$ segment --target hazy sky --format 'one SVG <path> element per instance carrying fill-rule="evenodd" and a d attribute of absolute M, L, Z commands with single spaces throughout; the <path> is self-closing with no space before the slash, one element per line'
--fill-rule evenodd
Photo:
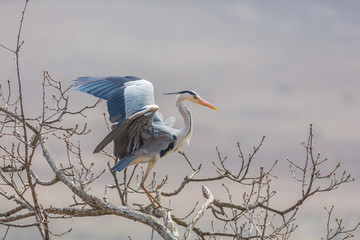
<path fill-rule="evenodd" d="M 46 70 L 66 86 L 79 76 L 128 75 L 143 77 L 154 84 L 157 103 L 165 116 L 176 115 L 178 126 L 183 122 L 175 107 L 175 97 L 163 96 L 163 92 L 193 89 L 218 108 L 218 112 L 188 104 L 195 119 L 195 129 L 190 147 L 185 146 L 183 150 L 197 163 L 210 164 L 216 158 L 215 145 L 230 158 L 236 157 L 235 143 L 239 140 L 247 153 L 266 133 L 267 139 L 258 159 L 259 163 L 267 166 L 278 157 L 280 161 L 278 174 L 291 178 L 287 170 L 286 157 L 300 161 L 305 157 L 299 142 L 306 140 L 309 123 L 313 123 L 317 148 L 333 167 L 340 160 L 344 168 L 350 170 L 356 178 L 360 178 L 360 130 L 359 126 L 360 118 L 360 2 L 356 1 L 111 1 L 41 1 L 31 0 L 27 10 L 22 39 L 25 41 L 21 55 L 22 75 L 24 80 L 26 104 L 29 114 L 40 111 L 40 100 L 42 71 Z M 333 194 L 324 195 L 324 205 L 320 197 L 317 204 L 320 208 L 327 204 L 337 204 L 338 215 L 347 215 L 349 219 L 358 220 L 360 206 L 359 180 Z M 14 48 L 23 1 L 0 1 L 0 43 Z M 86 138 L 86 144 L 89 149 L 89 158 L 94 158 L 90 151 L 106 133 L 101 114 L 107 108 L 103 104 L 90 113 L 89 123 L 95 134 Z M 2 83 L 15 77 L 13 56 L 0 48 L 0 79 Z M 175 155 L 159 162 L 155 170 L 176 175 L 179 157 Z M 71 96 L 75 106 L 85 105 L 94 100 L 92 96 L 72 91 Z M 81 239 L 82 230 L 80 219 L 78 230 L 73 233 L 71 239 Z M 303 220 L 304 227 L 301 231 L 311 233 L 312 227 Z M 109 239 L 115 238 L 115 234 L 109 230 Z M 181 179 L 186 173 L 176 176 Z"/>

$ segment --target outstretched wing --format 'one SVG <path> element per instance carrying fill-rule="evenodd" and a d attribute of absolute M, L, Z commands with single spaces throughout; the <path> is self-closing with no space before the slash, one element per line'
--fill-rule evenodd
<path fill-rule="evenodd" d="M 121 158 L 133 153 L 142 145 L 141 134 L 154 122 L 161 121 L 156 112 L 158 108 L 154 103 L 154 94 L 153 85 L 149 82 L 141 78 L 129 76 L 123 77 L 81 77 L 75 80 L 74 85 L 77 90 L 91 94 L 102 99 L 107 100 L 107 104 L 110 122 L 118 122 L 113 129 L 99 144 L 95 149 L 94 153 L 100 152 L 104 147 L 112 141 L 114 141 L 114 155 Z"/>
<path fill-rule="evenodd" d="M 123 77 L 80 77 L 73 82 L 77 90 L 91 94 L 99 98 L 107 100 L 107 104 L 109 115 L 109 120 L 114 123 L 115 122 L 121 123 L 137 112 L 142 111 L 147 105 L 154 105 L 154 92 L 152 84 L 144 79 L 132 76 L 127 76 Z"/>

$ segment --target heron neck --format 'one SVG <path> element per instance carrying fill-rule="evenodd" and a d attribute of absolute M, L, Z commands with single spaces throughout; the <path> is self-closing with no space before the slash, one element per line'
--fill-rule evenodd
<path fill-rule="evenodd" d="M 185 107 L 184 102 L 184 98 L 183 100 L 180 96 L 177 100 L 176 105 L 178 109 L 184 120 L 184 126 L 180 131 L 178 135 L 178 138 L 180 134 L 182 144 L 181 142 L 181 146 L 182 145 L 186 142 L 190 143 L 189 142 L 192 135 L 193 127 L 192 129 L 193 124 L 192 117 L 190 111 Z"/>

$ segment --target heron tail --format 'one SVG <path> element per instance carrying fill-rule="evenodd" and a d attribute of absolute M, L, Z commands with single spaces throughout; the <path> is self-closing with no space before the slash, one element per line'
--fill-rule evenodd
<path fill-rule="evenodd" d="M 124 169 L 136 159 L 136 156 L 132 155 L 127 155 L 129 156 L 126 156 L 120 159 L 111 169 L 113 171 L 122 171 Z"/>

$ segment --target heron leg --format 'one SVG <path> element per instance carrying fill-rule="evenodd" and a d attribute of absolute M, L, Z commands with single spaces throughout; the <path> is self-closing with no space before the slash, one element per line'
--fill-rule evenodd
<path fill-rule="evenodd" d="M 154 208 L 160 208 L 162 207 L 160 203 L 148 192 L 145 186 L 145 181 L 148 175 L 155 164 L 155 162 L 151 161 L 148 164 L 148 166 L 142 181 L 140 185 L 140 186 L 144 191 L 147 196 L 151 202 Z M 156 206 L 155 204 L 156 202 Z"/>

